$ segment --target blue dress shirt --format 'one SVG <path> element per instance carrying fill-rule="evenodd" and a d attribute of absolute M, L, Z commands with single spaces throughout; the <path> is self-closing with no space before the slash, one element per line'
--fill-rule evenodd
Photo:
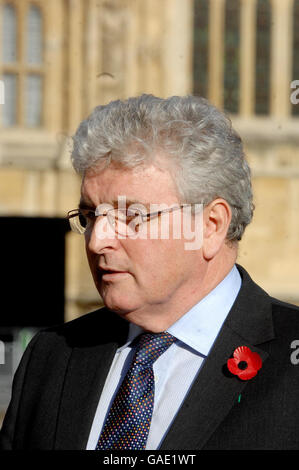
<path fill-rule="evenodd" d="M 241 286 L 241 277 L 235 265 L 225 278 L 205 297 L 166 330 L 179 340 L 170 346 L 156 361 L 153 366 L 155 381 L 155 393 L 153 414 L 146 447 L 147 451 L 157 449 L 178 412 L 204 361 L 213 345 L 222 325 L 234 302 Z M 87 444 L 87 450 L 94 450 L 100 434 L 107 414 L 132 360 L 134 352 L 130 342 L 144 330 L 136 325 L 130 324 L 127 342 L 117 350 L 105 383 L 98 405 Z"/>

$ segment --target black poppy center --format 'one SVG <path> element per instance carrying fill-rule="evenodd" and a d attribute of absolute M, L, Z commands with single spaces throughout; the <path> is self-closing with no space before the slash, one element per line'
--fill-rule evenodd
<path fill-rule="evenodd" d="M 245 370 L 248 366 L 247 362 L 245 361 L 240 361 L 238 364 L 238 368 L 242 370 Z"/>

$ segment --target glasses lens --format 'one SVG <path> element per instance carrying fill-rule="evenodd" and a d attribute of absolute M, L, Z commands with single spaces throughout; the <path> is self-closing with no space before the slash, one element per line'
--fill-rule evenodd
<path fill-rule="evenodd" d="M 79 216 L 78 216 L 80 227 L 81 227 L 85 230 L 87 226 L 87 221 L 84 215 L 81 214 L 83 213 L 79 213 Z"/>
<path fill-rule="evenodd" d="M 135 209 L 114 209 L 107 212 L 108 219 L 110 224 L 116 232 L 122 235 L 127 236 L 131 236 L 136 235 L 141 228 L 142 224 L 142 218 L 139 210 Z"/>
<path fill-rule="evenodd" d="M 69 219 L 71 229 L 76 233 L 83 234 L 84 234 L 87 225 L 86 218 L 80 213 L 70 218 Z"/>

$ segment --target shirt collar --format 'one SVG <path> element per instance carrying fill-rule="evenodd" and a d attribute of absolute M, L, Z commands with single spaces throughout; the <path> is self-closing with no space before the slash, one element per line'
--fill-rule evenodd
<path fill-rule="evenodd" d="M 235 265 L 226 276 L 217 286 L 166 330 L 171 334 L 177 338 L 182 343 L 188 347 L 190 347 L 202 355 L 207 356 L 236 298 L 241 286 L 241 277 L 238 270 Z M 117 350 L 120 351 L 126 347 L 140 334 L 144 331 L 140 326 L 130 323 L 128 337 L 126 343 Z"/>
<path fill-rule="evenodd" d="M 207 356 L 221 328 L 223 323 L 235 300 L 241 286 L 241 277 L 235 265 L 226 276 L 211 292 L 195 305 L 185 314 L 169 327 L 167 331 L 184 343 L 194 349 L 201 354 Z"/>
<path fill-rule="evenodd" d="M 144 332 L 144 329 L 141 327 L 132 323 L 130 323 L 129 326 L 129 330 L 127 340 L 125 344 L 121 346 L 117 349 L 117 352 L 119 352 L 126 348 L 138 335 Z"/>

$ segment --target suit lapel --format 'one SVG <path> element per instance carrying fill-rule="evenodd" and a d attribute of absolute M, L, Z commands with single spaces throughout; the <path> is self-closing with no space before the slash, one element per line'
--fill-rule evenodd
<path fill-rule="evenodd" d="M 227 327 L 225 325 L 211 352 L 208 356 L 178 414 L 162 444 L 160 449 L 185 449 L 201 449 L 226 416 L 237 401 L 239 396 L 247 385 L 247 381 L 242 381 L 235 376 L 230 376 L 227 372 L 225 367 L 227 360 L 238 346 L 243 345 L 248 346 L 251 350 L 259 353 L 264 363 L 268 356 L 268 354 L 252 345 Z"/>
<path fill-rule="evenodd" d="M 104 309 L 96 312 L 98 319 L 95 325 L 89 325 L 88 330 L 79 332 L 78 339 L 74 341 L 72 353 L 68 364 L 58 417 L 55 444 L 55 449 L 73 450 L 86 448 L 90 430 L 103 387 L 117 348 L 125 342 L 128 330 L 128 323 L 115 314 Z"/>
<path fill-rule="evenodd" d="M 247 346 L 253 351 L 258 352 L 264 363 L 269 354 L 256 346 L 274 338 L 271 302 L 270 297 L 254 283 L 244 269 L 237 265 L 242 277 L 242 286 L 236 300 L 227 317 L 214 344 L 184 402 L 159 449 L 175 450 L 182 449 L 201 449 L 212 435 L 230 411 L 249 382 L 243 381 L 228 373 L 226 366 L 226 362 L 238 346 Z M 258 373 L 263 375 L 263 367 Z"/>

